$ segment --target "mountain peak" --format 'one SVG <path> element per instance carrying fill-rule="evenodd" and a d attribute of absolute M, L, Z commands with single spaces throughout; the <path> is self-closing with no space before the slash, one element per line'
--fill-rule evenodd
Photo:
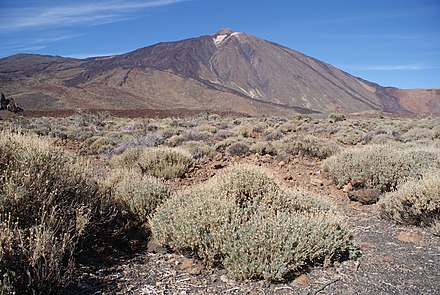
<path fill-rule="evenodd" d="M 216 46 L 220 46 L 223 42 L 231 36 L 234 36 L 242 34 L 243 33 L 237 32 L 235 32 L 228 28 L 224 28 L 222 29 L 221 29 L 216 33 L 212 36 L 213 38 L 214 43 L 215 41 Z"/>
<path fill-rule="evenodd" d="M 229 28 L 223 28 L 221 29 L 214 34 L 214 36 L 221 35 L 229 35 L 233 33 L 233 31 Z"/>

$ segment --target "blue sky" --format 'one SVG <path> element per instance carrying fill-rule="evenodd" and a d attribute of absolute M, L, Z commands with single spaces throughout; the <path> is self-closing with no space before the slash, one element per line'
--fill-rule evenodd
<path fill-rule="evenodd" d="M 227 0 L 223 1 L 205 0 L 118 0 L 109 1 L 89 0 L 0 0 L 0 58 L 19 53 L 29 53 L 68 56 L 79 58 L 123 53 L 164 41 L 172 41 L 213 34 L 221 28 L 228 27 L 235 31 L 245 32 L 283 45 L 333 65 L 354 75 L 382 85 L 403 88 L 440 88 L 440 0 L 302 0 Z"/>

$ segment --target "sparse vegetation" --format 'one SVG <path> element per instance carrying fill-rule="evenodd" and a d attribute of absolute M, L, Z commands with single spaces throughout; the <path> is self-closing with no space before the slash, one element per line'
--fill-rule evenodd
<path fill-rule="evenodd" d="M 415 148 L 407 148 L 397 145 L 369 145 L 364 147 L 347 149 L 325 160 L 322 164 L 322 168 L 333 176 L 337 184 L 342 185 L 350 183 L 355 187 L 366 188 L 376 188 L 384 192 L 388 192 L 397 189 L 398 185 L 412 178 L 420 177 L 424 170 L 431 167 L 439 167 L 439 159 L 440 151 L 437 149 L 423 147 Z"/>
<path fill-rule="evenodd" d="M 440 215 L 440 170 L 433 172 L 426 172 L 421 180 L 411 180 L 401 185 L 396 191 L 386 194 L 379 202 L 380 210 L 383 217 L 395 220 L 397 223 L 427 226 L 433 225 L 433 229 L 438 228 L 438 218 Z"/>
<path fill-rule="evenodd" d="M 50 293 L 68 284 L 71 278 L 74 266 L 73 256 L 80 238 L 93 224 L 92 215 L 99 205 L 100 189 L 97 182 L 71 158 L 58 149 L 51 146 L 49 142 L 41 140 L 35 136 L 27 136 L 2 132 L 0 138 L 0 205 L 0 263 L 1 289 L 21 293 L 27 292 Z"/>
<path fill-rule="evenodd" d="M 75 259 L 92 251 L 114 253 L 112 243 L 121 243 L 121 253 L 129 251 L 128 242 L 145 243 L 145 233 L 151 228 L 155 237 L 170 248 L 203 260 L 208 267 L 223 266 L 228 272 L 228 276 L 237 280 L 262 279 L 273 281 L 290 279 L 292 274 L 317 264 L 330 265 L 335 261 L 352 257 L 356 252 L 343 218 L 331 201 L 332 195 L 327 202 L 301 188 L 318 191 L 329 187 L 324 177 L 330 176 L 339 187 L 350 183 L 353 190 L 364 188 L 379 188 L 383 194 L 377 207 L 383 217 L 404 224 L 423 226 L 435 235 L 440 235 L 438 188 L 440 164 L 439 117 L 404 118 L 400 117 L 363 118 L 352 115 L 310 115 L 293 118 L 237 118 L 203 115 L 185 118 L 147 119 L 120 119 L 105 113 L 95 115 L 80 111 L 73 116 L 64 118 L 25 118 L 17 116 L 0 120 L 0 151 L 0 293 L 46 293 L 62 291 L 70 282 L 75 269 Z M 236 162 L 272 167 L 289 186 L 300 185 L 299 189 L 288 189 L 270 170 L 252 165 L 240 165 L 224 169 Z M 63 146 L 68 152 L 53 145 Z"/>
<path fill-rule="evenodd" d="M 150 223 L 153 233 L 157 240 L 177 250 L 190 250 L 210 265 L 222 264 L 228 271 L 230 276 L 240 280 L 250 278 L 263 278 L 269 280 L 280 280 L 293 271 L 311 263 L 321 262 L 327 265 L 334 261 L 355 254 L 354 246 L 339 214 L 333 210 L 331 206 L 304 192 L 289 191 L 282 187 L 271 174 L 255 166 L 236 166 L 221 175 L 215 177 L 205 184 L 178 193 L 159 208 Z"/>

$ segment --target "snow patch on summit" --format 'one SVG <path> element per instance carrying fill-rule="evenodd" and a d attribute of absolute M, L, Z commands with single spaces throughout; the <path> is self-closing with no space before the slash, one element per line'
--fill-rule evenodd
<path fill-rule="evenodd" d="M 219 46 L 222 42 L 228 35 L 224 34 L 220 35 L 217 35 L 214 39 L 214 43 L 215 41 L 216 46 Z"/>
<path fill-rule="evenodd" d="M 223 34 L 219 34 L 214 36 L 213 39 L 216 45 L 217 46 L 218 46 L 223 42 L 229 37 L 233 36 L 237 36 L 243 33 L 239 32 L 233 32 L 231 33 Z"/>

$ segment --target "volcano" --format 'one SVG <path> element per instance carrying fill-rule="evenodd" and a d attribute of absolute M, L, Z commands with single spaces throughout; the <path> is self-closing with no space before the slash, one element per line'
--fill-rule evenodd
<path fill-rule="evenodd" d="M 163 110 L 181 109 L 207 111 L 226 111 L 251 115 L 285 115 L 295 113 L 323 113 L 338 112 L 347 113 L 374 110 L 389 112 L 418 112 L 417 103 L 412 103 L 414 97 L 428 105 L 423 110 L 440 111 L 440 92 L 430 89 L 428 98 L 420 97 L 425 91 L 420 91 L 410 96 L 406 90 L 384 87 L 351 75 L 328 64 L 278 44 L 241 32 L 235 32 L 229 29 L 222 29 L 214 34 L 173 42 L 164 42 L 119 55 L 81 59 L 24 54 L 14 55 L 0 60 L 0 91 L 13 98 L 26 110 L 89 109 L 130 110 L 142 109 Z"/>

